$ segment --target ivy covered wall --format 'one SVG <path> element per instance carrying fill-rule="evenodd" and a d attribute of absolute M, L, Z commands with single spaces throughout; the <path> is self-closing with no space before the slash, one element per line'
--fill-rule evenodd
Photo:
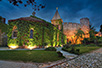
<path fill-rule="evenodd" d="M 0 15 L 0 46 L 6 46 L 7 44 L 7 39 L 6 35 L 7 31 L 8 27 L 7 29 L 8 25 L 3 22 L 3 21 L 1 20 L 6 18 L 2 18 Z"/>
<path fill-rule="evenodd" d="M 30 20 L 28 19 L 27 20 L 23 19 L 18 19 L 11 21 L 8 22 L 8 35 L 7 33 L 8 39 L 8 46 L 12 45 L 15 46 L 15 45 L 20 46 L 25 46 L 23 45 L 30 46 L 28 45 L 32 46 L 36 46 L 34 45 L 38 46 L 43 47 L 47 45 L 48 46 L 54 46 L 61 45 L 66 43 L 65 40 L 66 40 L 65 36 L 62 31 L 58 29 L 50 23 L 43 20 L 39 18 L 32 16 L 30 18 L 29 16 Z M 14 38 L 12 37 L 14 29 L 15 31 L 16 29 L 17 33 L 17 38 Z M 33 38 L 30 38 L 30 30 L 33 30 Z M 14 27 L 15 26 L 17 27 L 15 30 Z M 59 40 L 56 39 L 59 37 Z M 33 20 L 35 19 L 36 21 Z M 43 22 L 38 22 L 41 21 Z M 57 36 L 58 35 L 60 36 Z"/>

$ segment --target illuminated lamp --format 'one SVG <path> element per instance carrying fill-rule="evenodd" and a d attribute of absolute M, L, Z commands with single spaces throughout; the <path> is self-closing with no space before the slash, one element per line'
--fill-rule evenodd
<path fill-rule="evenodd" d="M 17 49 L 19 46 L 16 44 L 9 44 L 8 48 L 9 46 L 10 48 L 11 49 Z"/>
<path fill-rule="evenodd" d="M 26 48 L 31 50 L 37 48 L 36 44 L 35 46 L 28 45 L 30 46 L 26 46 L 28 47 Z"/>

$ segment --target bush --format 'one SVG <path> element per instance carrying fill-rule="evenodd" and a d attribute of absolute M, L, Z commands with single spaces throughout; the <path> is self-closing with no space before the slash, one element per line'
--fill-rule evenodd
<path fill-rule="evenodd" d="M 80 55 L 78 54 L 80 54 L 80 49 L 76 49 L 76 54 Z"/>
<path fill-rule="evenodd" d="M 102 47 L 102 44 L 99 44 L 99 47 Z"/>
<path fill-rule="evenodd" d="M 58 56 L 59 57 L 63 57 L 63 54 L 59 51 L 57 52 Z"/>
<path fill-rule="evenodd" d="M 54 47 L 49 47 L 44 50 L 48 51 L 56 51 L 56 48 Z"/>
<path fill-rule="evenodd" d="M 102 43 L 102 40 L 100 39 L 99 38 L 98 43 Z"/>
<path fill-rule="evenodd" d="M 63 47 L 68 48 L 70 48 L 70 45 L 69 44 L 65 44 L 64 46 L 63 44 Z"/>
<path fill-rule="evenodd" d="M 73 46 L 70 51 L 72 53 L 74 53 L 75 52 L 75 48 Z"/>
<path fill-rule="evenodd" d="M 67 51 L 67 48 L 63 47 L 62 49 L 63 51 Z"/>

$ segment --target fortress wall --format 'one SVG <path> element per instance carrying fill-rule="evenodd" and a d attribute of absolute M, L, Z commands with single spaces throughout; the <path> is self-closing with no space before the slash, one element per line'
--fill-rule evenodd
<path fill-rule="evenodd" d="M 81 26 L 85 25 L 86 26 L 89 28 L 89 19 L 87 18 L 81 18 L 80 21 Z"/>
<path fill-rule="evenodd" d="M 80 25 L 79 23 L 65 22 L 63 25 L 63 33 L 68 37 L 66 38 L 70 41 L 72 41 L 72 38 L 74 38 L 76 31 L 77 33 L 76 29 L 77 31 L 80 27 L 81 29 L 85 34 L 85 37 L 88 38 L 89 36 L 89 19 L 87 18 L 83 18 L 81 19 L 80 20 Z"/>
<path fill-rule="evenodd" d="M 80 28 L 80 24 L 76 23 L 68 22 L 70 23 L 64 23 L 63 26 L 63 32 L 67 37 L 67 38 L 71 40 L 72 36 L 73 38 L 76 32 L 76 30 Z"/>

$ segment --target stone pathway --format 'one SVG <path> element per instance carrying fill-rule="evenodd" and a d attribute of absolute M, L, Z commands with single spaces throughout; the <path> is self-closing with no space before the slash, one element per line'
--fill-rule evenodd
<path fill-rule="evenodd" d="M 63 55 L 64 56 L 66 57 L 64 58 L 72 59 L 78 56 L 79 55 L 77 55 L 70 53 L 67 52 L 62 50 L 62 47 L 58 47 L 57 49 L 56 47 L 57 51 L 60 51 Z"/>
<path fill-rule="evenodd" d="M 102 68 L 102 48 L 99 49 L 86 54 L 81 55 L 76 58 L 69 61 L 68 59 L 68 61 L 61 64 L 56 65 L 50 68 Z M 49 68 L 51 67 L 46 67 Z"/>
<path fill-rule="evenodd" d="M 17 62 L 4 61 L 0 61 L 0 68 L 38 68 L 37 65 L 30 63 Z"/>

